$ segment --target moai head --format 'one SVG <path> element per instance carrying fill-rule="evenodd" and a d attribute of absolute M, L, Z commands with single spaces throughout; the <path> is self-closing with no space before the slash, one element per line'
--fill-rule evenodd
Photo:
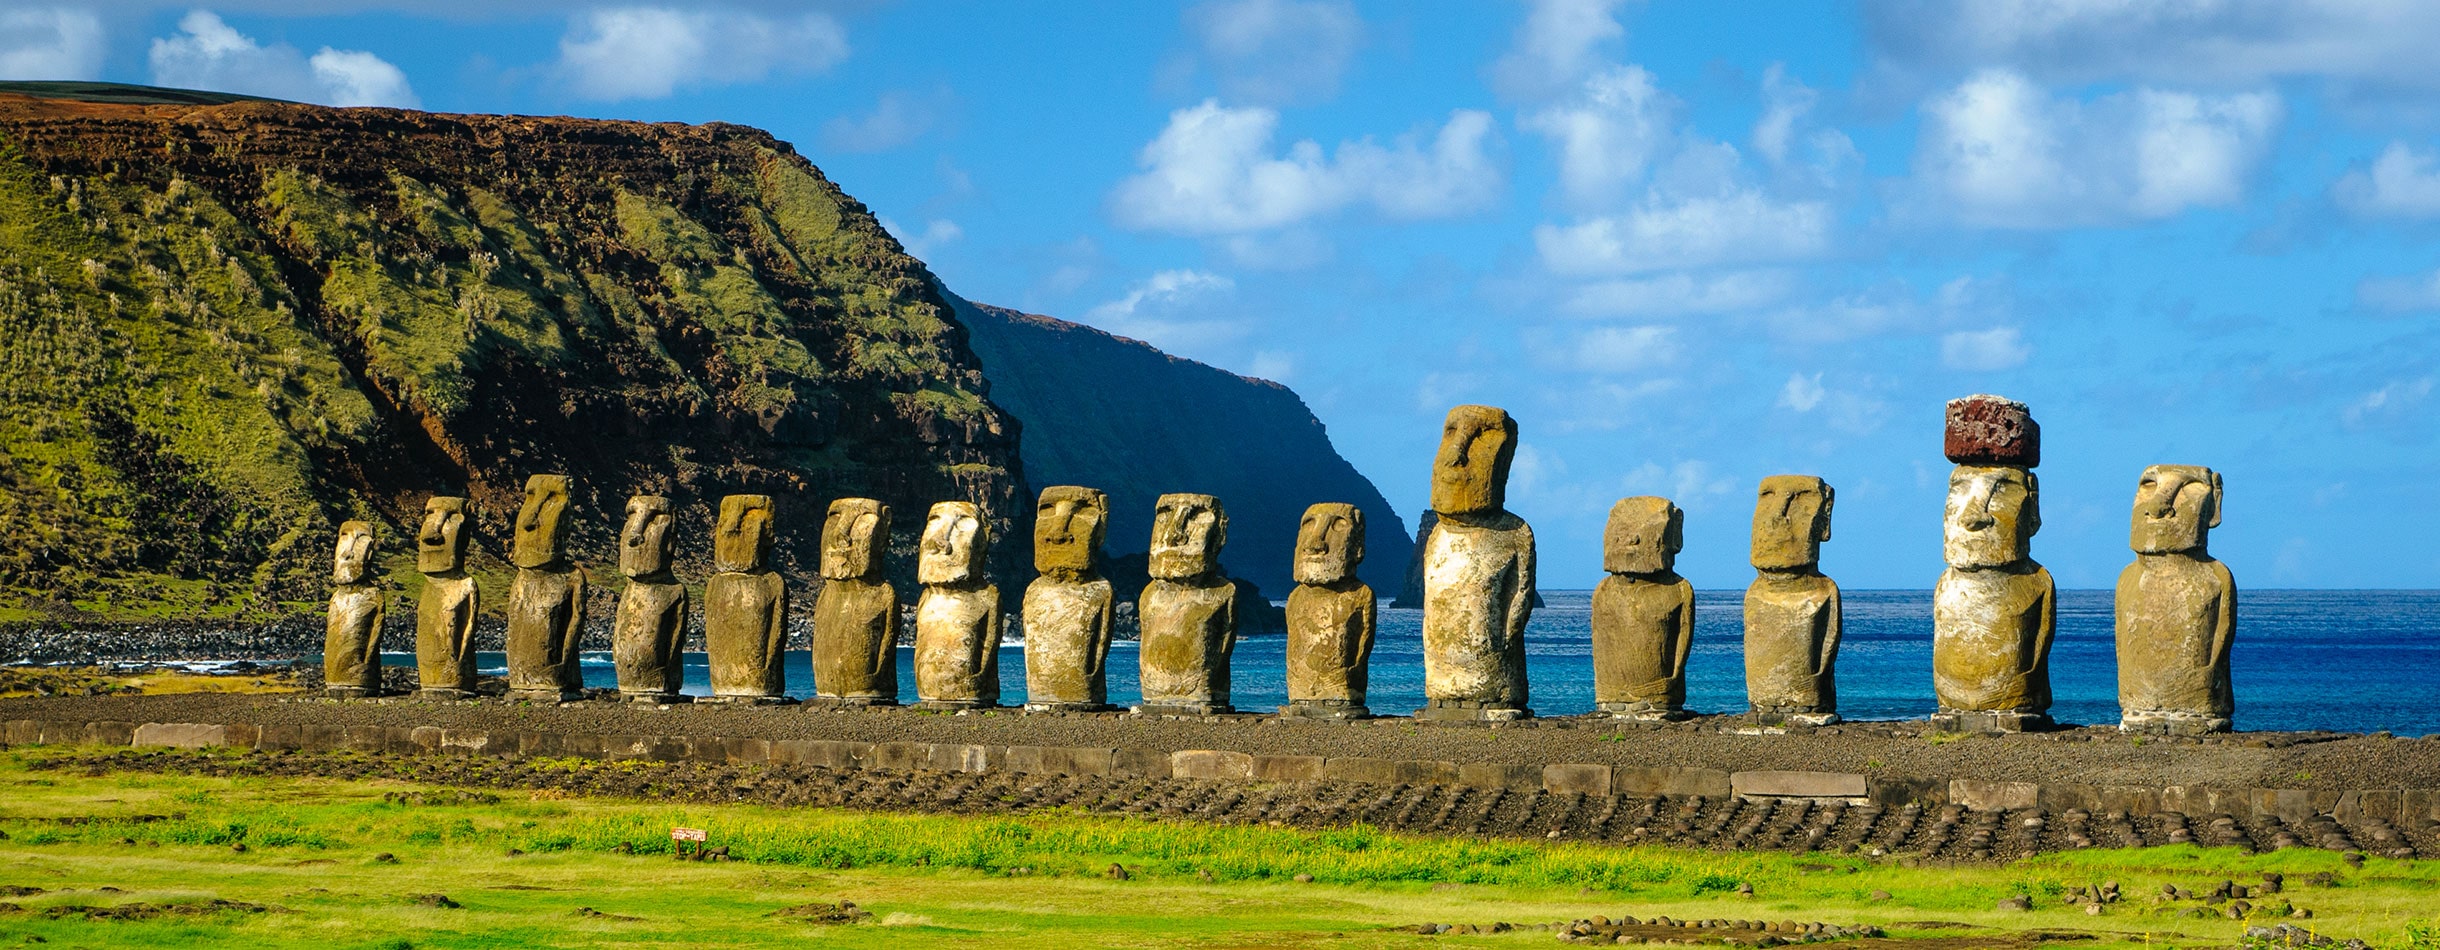
<path fill-rule="evenodd" d="M 564 519 L 569 502 L 570 480 L 566 475 L 545 474 L 530 476 L 525 486 L 525 497 L 516 522 L 511 563 L 520 568 L 539 568 L 558 564 L 564 557 Z"/>
<path fill-rule="evenodd" d="M 1219 500 L 1210 494 L 1171 493 L 1160 496 L 1157 502 L 1148 558 L 1148 573 L 1155 578 L 1183 581 L 1219 571 L 1219 555 L 1226 541 L 1227 516 Z"/>
<path fill-rule="evenodd" d="M 1362 511 L 1350 503 L 1319 503 L 1309 507 L 1302 517 L 1292 569 L 1294 581 L 1300 584 L 1324 585 L 1340 583 L 1351 577 L 1364 556 L 1365 526 Z"/>
<path fill-rule="evenodd" d="M 636 495 L 626 505 L 626 519 L 622 528 L 619 552 L 620 572 L 629 577 L 643 577 L 661 574 L 670 570 L 672 562 L 672 529 L 674 522 L 669 499 L 662 496 Z"/>
<path fill-rule="evenodd" d="M 376 538 L 372 525 L 365 521 L 351 520 L 343 523 L 339 528 L 335 552 L 332 579 L 335 584 L 344 585 L 363 584 L 370 577 Z"/>
<path fill-rule="evenodd" d="M 418 570 L 425 574 L 444 574 L 463 570 L 468 539 L 465 530 L 467 498 L 454 496 L 433 496 L 427 500 L 424 519 L 417 533 Z"/>
<path fill-rule="evenodd" d="M 1675 555 L 1682 549 L 1683 511 L 1667 499 L 1650 495 L 1621 499 L 1611 510 L 1603 538 L 1604 571 L 1616 574 L 1655 574 L 1673 570 Z"/>
<path fill-rule="evenodd" d="M 880 572 L 890 533 L 890 508 L 878 500 L 862 498 L 842 498 L 831 502 L 823 529 L 821 555 L 821 574 L 826 579 L 843 580 L 873 577 Z"/>
<path fill-rule="evenodd" d="M 771 497 L 764 495 L 729 495 L 723 497 L 714 534 L 714 566 L 716 571 L 730 573 L 759 571 L 766 568 L 774 534 L 774 507 Z"/>
<path fill-rule="evenodd" d="M 1444 515 L 1490 514 L 1504 510 L 1505 488 L 1516 446 L 1518 429 L 1514 420 L 1503 410 L 1489 406 L 1463 405 L 1453 408 L 1447 416 L 1433 472 L 1430 501 L 1433 510 Z"/>
<path fill-rule="evenodd" d="M 1751 540 L 1751 564 L 1759 570 L 1798 571 L 1813 569 L 1818 563 L 1821 543 L 1830 539 L 1834 490 L 1817 476 L 1777 475 L 1762 479 L 1752 523 Z"/>
<path fill-rule="evenodd" d="M 2015 466 L 1958 465 L 1952 470 L 1946 504 L 1943 545 L 1944 560 L 1953 567 L 1967 569 L 2001 567 L 2028 559 L 2030 540 L 2040 526 L 2037 477 L 2031 471 Z"/>
<path fill-rule="evenodd" d="M 2218 473 L 2206 467 L 2181 465 L 2151 465 L 2143 473 L 2133 507 L 2131 546 L 2138 554 L 2204 553 L 2208 529 L 2221 524 L 2222 479 Z"/>
<path fill-rule="evenodd" d="M 1091 570 L 1103 543 L 1106 529 L 1107 505 L 1106 495 L 1098 489 L 1075 486 L 1053 486 L 1043 489 L 1039 497 L 1034 531 L 1035 567 L 1039 572 Z"/>
<path fill-rule="evenodd" d="M 980 579 L 984 573 L 984 556 L 988 547 L 988 528 L 977 505 L 961 501 L 938 502 L 930 508 L 920 545 L 918 579 L 921 584 L 959 584 Z"/>

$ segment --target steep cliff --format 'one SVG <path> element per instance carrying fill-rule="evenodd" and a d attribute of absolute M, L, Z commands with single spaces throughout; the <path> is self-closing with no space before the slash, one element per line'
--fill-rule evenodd
<path fill-rule="evenodd" d="M 792 147 L 752 128 L 328 108 L 262 101 L 214 102 L 0 87 L 0 616 L 70 613 L 259 616 L 295 609 L 317 599 L 337 521 L 372 518 L 398 567 L 425 496 L 441 491 L 471 495 L 486 556 L 499 553 L 527 473 L 576 475 L 575 553 L 599 571 L 614 567 L 615 523 L 629 493 L 673 495 L 691 564 L 699 567 L 716 497 L 733 491 L 775 494 L 783 509 L 781 567 L 801 575 L 815 567 L 821 515 L 831 497 L 870 494 L 898 507 L 896 547 L 907 555 L 929 502 L 964 497 L 1002 516 L 1018 509 L 1017 422 L 987 399 L 983 369 L 927 270 Z"/>
<path fill-rule="evenodd" d="M 1291 588 L 1290 562 L 1304 508 L 1318 502 L 1352 502 L 1366 514 L 1368 554 L 1360 575 L 1384 598 L 1400 592 L 1413 541 L 1405 526 L 1376 488 L 1334 451 L 1325 428 L 1293 391 L 1275 382 L 1244 377 L 1163 353 L 1147 344 L 1062 320 L 950 298 L 990 379 L 993 399 L 1024 423 L 1025 475 L 1032 490 L 1059 483 L 1092 486 L 1108 491 L 1112 508 L 1108 541 L 1113 579 L 1127 596 L 1141 587 L 1155 501 L 1164 492 L 1202 492 L 1219 496 L 1230 514 L 1229 537 L 1222 561 L 1233 575 L 1256 583 L 1267 597 L 1284 598 Z"/>

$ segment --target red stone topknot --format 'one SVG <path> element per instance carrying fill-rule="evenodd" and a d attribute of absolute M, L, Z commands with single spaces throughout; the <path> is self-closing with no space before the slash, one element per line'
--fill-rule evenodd
<path fill-rule="evenodd" d="M 2038 465 L 2040 458 L 2040 429 L 2024 403 L 1994 395 L 1976 394 L 1947 402 L 1944 453 L 1952 463 L 2032 468 Z"/>

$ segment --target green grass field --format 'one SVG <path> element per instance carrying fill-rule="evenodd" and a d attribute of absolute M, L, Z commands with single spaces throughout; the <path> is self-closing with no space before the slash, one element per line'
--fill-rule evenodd
<path fill-rule="evenodd" d="M 95 773 L 75 750 L 0 751 L 0 903 L 0 946 L 214 946 L 343 948 L 584 946 L 1223 947 L 1527 946 L 1556 943 L 1548 931 L 1423 937 L 1390 929 L 1424 922 L 1545 924 L 1600 914 L 1879 924 L 1894 938 L 1871 945 L 2020 946 L 2045 929 L 2078 947 L 2235 946 L 2245 921 L 2176 916 L 2202 903 L 2153 901 L 2164 881 L 2200 891 L 2225 878 L 2253 884 L 2266 869 L 2287 875 L 2286 900 L 2315 913 L 2297 924 L 2382 947 L 2440 946 L 2414 930 L 2440 924 L 2440 863 L 2372 860 L 2359 870 L 2320 850 L 2249 856 L 2187 847 L 2061 854 L 2004 866 L 1913 867 L 1846 856 L 1730 853 L 1396 836 L 1360 827 L 1325 832 L 1063 815 L 981 819 L 752 806 L 694 806 L 465 791 L 391 782 Z M 674 827 L 704 828 L 733 861 L 675 862 L 668 833 Z M 2117 880 L 2127 898 L 2096 917 L 2059 899 L 2068 886 Z M 785 909 L 850 900 L 873 916 L 855 924 L 823 924 Z M 2021 892 L 2035 898 L 2032 912 L 1994 910 L 1998 900 Z M 2339 875 L 2332 887 L 2303 883 L 2323 871 Z M 437 893 L 459 907 L 418 903 Z"/>

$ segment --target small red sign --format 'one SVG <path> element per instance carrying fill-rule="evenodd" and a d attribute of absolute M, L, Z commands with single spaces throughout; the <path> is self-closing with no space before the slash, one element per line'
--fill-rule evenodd
<path fill-rule="evenodd" d="M 671 837 L 673 841 L 681 841 L 704 842 L 709 838 L 705 829 L 687 828 L 680 827 L 671 829 Z"/>

